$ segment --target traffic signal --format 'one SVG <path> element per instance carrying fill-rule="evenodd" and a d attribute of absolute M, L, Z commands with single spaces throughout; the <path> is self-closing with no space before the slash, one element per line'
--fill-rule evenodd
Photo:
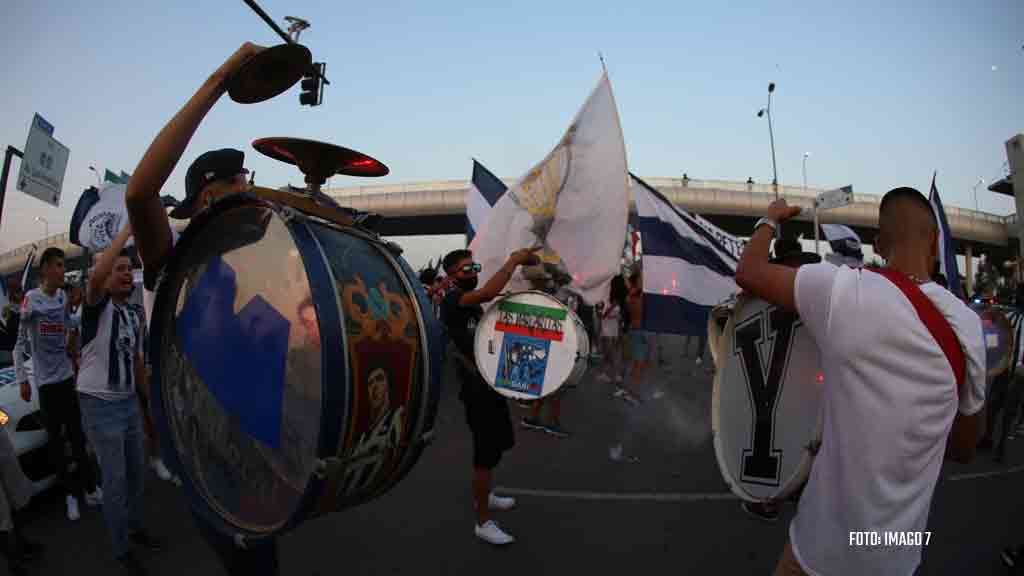
<path fill-rule="evenodd" d="M 318 63 L 314 63 L 309 71 L 303 77 L 301 82 L 300 105 L 316 106 L 322 104 L 323 81 L 326 64 L 322 62 Z"/>

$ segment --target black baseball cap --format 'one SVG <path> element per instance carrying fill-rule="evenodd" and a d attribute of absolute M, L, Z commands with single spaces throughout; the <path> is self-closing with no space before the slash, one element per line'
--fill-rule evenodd
<path fill-rule="evenodd" d="M 186 195 L 184 201 L 170 212 L 171 217 L 177 219 L 188 219 L 194 214 L 198 197 L 203 188 L 215 180 L 232 178 L 240 174 L 249 173 L 244 167 L 244 153 L 238 149 L 225 148 L 206 152 L 201 155 L 190 165 L 185 177 Z"/>

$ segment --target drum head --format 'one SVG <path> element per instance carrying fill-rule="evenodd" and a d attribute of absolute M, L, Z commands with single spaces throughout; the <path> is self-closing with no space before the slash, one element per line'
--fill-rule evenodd
<path fill-rule="evenodd" d="M 239 197 L 220 202 L 191 222 L 178 245 L 158 292 L 151 338 L 154 361 L 154 414 L 165 453 L 181 476 L 192 505 L 223 530 L 261 536 L 280 530 L 301 506 L 307 483 L 315 474 L 321 418 L 321 344 L 317 311 L 304 264 L 289 226 L 269 204 Z"/>
<path fill-rule="evenodd" d="M 569 380 L 579 356 L 579 333 L 574 316 L 567 307 L 551 296 L 541 292 L 528 291 L 509 295 L 498 301 L 486 311 L 477 327 L 475 337 L 475 355 L 478 368 L 488 383 L 498 392 L 507 397 L 519 399 L 536 399 L 553 393 Z"/>
<path fill-rule="evenodd" d="M 822 393 L 818 348 L 797 316 L 760 300 L 741 297 L 727 324 L 719 351 L 719 364 L 714 383 L 712 424 L 716 454 L 723 477 L 737 496 L 749 501 L 764 501 L 783 498 L 801 484 L 809 472 L 814 450 L 821 437 L 820 409 Z"/>
<path fill-rule="evenodd" d="M 1012 326 L 1004 313 L 996 308 L 982 305 L 976 305 L 971 307 L 978 313 L 981 318 L 986 347 L 986 356 L 987 376 L 991 378 L 998 376 L 1008 369 L 1011 361 L 1013 345 L 1012 338 Z"/>

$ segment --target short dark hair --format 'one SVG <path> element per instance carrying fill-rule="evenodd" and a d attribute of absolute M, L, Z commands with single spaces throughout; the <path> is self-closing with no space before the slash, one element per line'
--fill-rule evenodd
<path fill-rule="evenodd" d="M 443 260 L 443 268 L 451 275 L 451 271 L 457 263 L 467 258 L 472 258 L 472 252 L 467 249 L 458 249 L 448 253 Z"/>
<path fill-rule="evenodd" d="M 903 198 L 909 199 L 917 203 L 921 207 L 926 209 L 930 215 L 931 219 L 934 224 L 938 225 L 932 206 L 928 199 L 919 191 L 910 187 L 898 187 L 889 191 L 884 195 L 879 207 L 879 214 L 883 213 L 887 204 L 895 200 Z"/>
<path fill-rule="evenodd" d="M 432 268 L 427 268 L 422 270 L 419 274 L 419 281 L 424 285 L 430 285 L 434 283 L 438 276 L 437 271 Z"/>
<path fill-rule="evenodd" d="M 39 263 L 40 268 L 45 266 L 58 259 L 62 260 L 66 259 L 64 251 L 56 247 L 49 247 L 42 252 Z"/>

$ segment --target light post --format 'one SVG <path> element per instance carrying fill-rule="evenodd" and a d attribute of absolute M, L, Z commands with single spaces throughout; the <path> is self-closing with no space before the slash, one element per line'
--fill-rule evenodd
<path fill-rule="evenodd" d="M 36 216 L 35 219 L 36 222 L 42 222 L 44 225 L 44 229 L 45 233 L 44 242 L 49 238 L 49 223 L 47 219 L 40 216 Z"/>
<path fill-rule="evenodd" d="M 975 211 L 980 212 L 977 192 L 978 186 L 985 184 L 984 178 L 979 177 L 978 180 L 973 187 L 973 193 L 975 205 Z"/>
<path fill-rule="evenodd" d="M 767 115 L 769 127 L 771 152 L 772 153 L 773 171 L 773 187 L 776 199 L 778 198 L 778 188 L 777 169 L 775 152 L 772 120 L 770 111 L 772 94 L 775 88 L 775 83 L 770 81 L 768 88 L 768 106 L 759 110 L 756 116 L 760 117 Z"/>

